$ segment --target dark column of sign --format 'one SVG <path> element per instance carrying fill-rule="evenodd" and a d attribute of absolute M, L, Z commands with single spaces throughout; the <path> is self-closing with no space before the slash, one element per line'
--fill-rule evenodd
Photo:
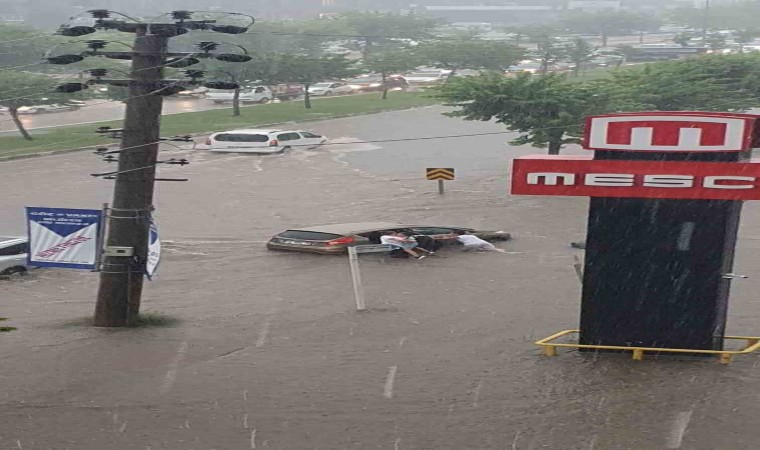
<path fill-rule="evenodd" d="M 592 197 L 588 223 L 581 317 L 581 344 L 697 349 L 722 349 L 730 280 L 723 275 L 732 271 L 735 245 L 742 201 L 725 200 L 692 200 Z M 701 162 L 737 162 L 746 158 L 747 153 L 712 152 L 708 153 L 626 152 L 596 150 L 594 160 L 680 161 Z"/>

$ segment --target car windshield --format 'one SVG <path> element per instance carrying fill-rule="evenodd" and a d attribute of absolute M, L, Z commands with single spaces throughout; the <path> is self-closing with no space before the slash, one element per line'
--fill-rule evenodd
<path fill-rule="evenodd" d="M 314 87 L 329 87 L 334 83 L 317 83 L 312 86 Z"/>
<path fill-rule="evenodd" d="M 350 80 L 350 82 L 355 83 L 367 83 L 380 82 L 382 81 L 382 77 L 376 76 L 370 76 L 366 77 L 361 77 Z"/>

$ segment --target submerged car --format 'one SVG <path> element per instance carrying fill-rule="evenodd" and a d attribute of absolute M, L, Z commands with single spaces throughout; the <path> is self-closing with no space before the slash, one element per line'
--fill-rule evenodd
<path fill-rule="evenodd" d="M 380 244 L 380 235 L 387 231 L 406 232 L 415 236 L 426 236 L 443 243 L 456 243 L 451 233 L 456 233 L 461 231 L 473 234 L 485 240 L 494 241 L 506 241 L 511 239 L 511 235 L 503 231 L 485 231 L 462 227 L 437 226 L 433 225 L 408 225 L 395 223 L 373 222 L 366 223 L 349 223 L 290 229 L 273 236 L 267 243 L 267 248 L 271 250 L 280 250 L 297 251 L 326 254 L 341 254 L 346 253 L 348 247 L 358 245 Z"/>
<path fill-rule="evenodd" d="M 29 244 L 28 239 L 22 238 L 0 237 L 0 275 L 8 275 L 16 273 L 25 273 L 28 269 L 27 260 L 29 249 Z"/>
<path fill-rule="evenodd" d="M 259 129 L 241 129 L 215 133 L 209 136 L 201 146 L 196 146 L 197 149 L 206 149 L 211 152 L 267 154 L 278 153 L 294 147 L 302 147 L 310 149 L 316 148 L 327 142 L 327 137 L 303 130 L 281 130 Z"/>

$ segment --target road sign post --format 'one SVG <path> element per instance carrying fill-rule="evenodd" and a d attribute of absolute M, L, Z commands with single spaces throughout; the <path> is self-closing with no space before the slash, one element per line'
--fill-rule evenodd
<path fill-rule="evenodd" d="M 455 168 L 426 168 L 426 178 L 429 180 L 438 180 L 438 186 L 439 194 L 443 195 L 445 193 L 444 182 L 447 181 L 451 181 L 455 180 Z"/>
<path fill-rule="evenodd" d="M 745 114 L 688 112 L 657 112 L 608 115 L 588 118 L 583 148 L 596 151 L 593 157 L 534 156 L 516 159 L 513 166 L 512 193 L 519 195 L 591 196 L 587 233 L 579 341 L 580 345 L 705 350 L 723 350 L 726 315 L 732 268 L 742 201 L 760 199 L 760 163 L 747 162 L 754 143 L 758 116 Z"/>

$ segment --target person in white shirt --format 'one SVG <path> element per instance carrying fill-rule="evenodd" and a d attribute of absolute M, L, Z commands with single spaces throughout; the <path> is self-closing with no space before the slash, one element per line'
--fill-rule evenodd
<path fill-rule="evenodd" d="M 483 252 L 488 251 L 495 251 L 504 253 L 505 250 L 497 248 L 492 244 L 474 235 L 469 234 L 463 231 L 460 231 L 455 233 L 457 236 L 457 240 L 464 245 L 464 251 L 479 251 Z"/>
<path fill-rule="evenodd" d="M 417 242 L 412 239 L 408 239 L 407 236 L 400 233 L 392 232 L 385 232 L 380 237 L 381 244 L 387 244 L 392 246 L 395 248 L 400 249 L 416 259 L 422 259 L 426 257 L 424 255 L 420 255 L 413 250 L 414 248 L 418 247 Z"/>

